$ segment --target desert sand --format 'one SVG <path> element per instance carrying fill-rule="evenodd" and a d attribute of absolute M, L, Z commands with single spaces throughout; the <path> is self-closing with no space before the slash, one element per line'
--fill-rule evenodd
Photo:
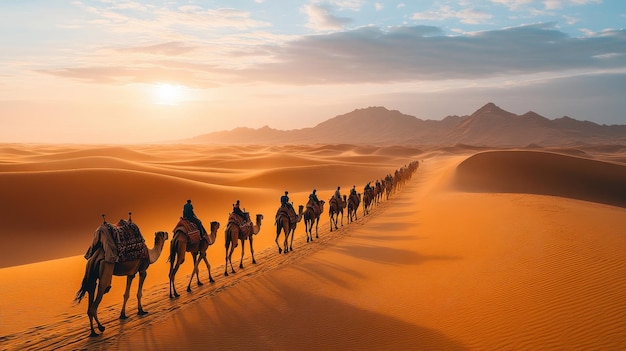
<path fill-rule="evenodd" d="M 626 194 L 626 147 L 599 147 L 558 149 L 492 150 L 461 146 L 425 149 L 416 147 L 335 145 L 273 146 L 136 145 L 130 146 L 46 145 L 0 144 L 0 222 L 3 228 L 0 258 L 0 350 L 167 350 L 171 349 L 260 350 L 537 350 L 626 349 Z M 107 329 L 99 336 L 90 339 L 86 300 L 76 305 L 72 301 L 80 285 L 85 266 L 83 255 L 104 215 L 113 223 L 131 213 L 150 248 L 157 230 L 172 231 L 188 197 L 204 223 L 221 222 L 216 243 L 207 250 L 215 283 L 209 285 L 206 267 L 200 266 L 201 287 L 193 283 L 191 292 L 185 291 L 193 267 L 189 253 L 177 276 L 178 299 L 168 298 L 169 240 L 158 261 L 149 267 L 142 300 L 148 315 L 136 316 L 136 281 L 127 308 L 128 320 L 118 320 L 126 278 L 114 277 L 112 290 L 105 295 L 98 314 Z M 330 233 L 327 213 L 321 215 L 319 239 L 306 243 L 303 223 L 298 224 L 293 252 L 278 255 L 273 221 L 281 196 L 286 189 L 295 205 L 304 205 L 312 188 L 326 201 L 339 185 L 345 195 L 354 184 L 361 193 L 364 185 L 418 159 L 421 164 L 409 182 L 365 215 L 359 207 L 357 220 Z M 247 212 L 264 214 L 264 222 L 254 242 L 256 264 L 252 264 L 247 242 L 243 269 L 224 277 L 224 229 L 229 211 L 238 198 Z M 241 253 L 239 246 L 232 257 L 238 264 Z"/>

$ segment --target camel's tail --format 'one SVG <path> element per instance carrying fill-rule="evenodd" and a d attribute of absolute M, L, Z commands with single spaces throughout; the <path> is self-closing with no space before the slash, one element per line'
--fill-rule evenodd
<path fill-rule="evenodd" d="M 230 231 L 231 229 L 231 224 L 229 223 L 226 228 L 225 231 L 225 246 L 227 250 L 230 246 L 232 240 Z"/>
<path fill-rule="evenodd" d="M 178 240 L 176 240 L 176 235 L 177 237 L 178 232 L 175 232 L 170 244 L 170 253 L 165 263 L 169 263 L 174 264 L 176 261 L 176 257 L 178 250 Z"/>
<path fill-rule="evenodd" d="M 81 286 L 76 295 L 74 299 L 74 303 L 79 304 L 86 293 L 91 290 L 95 290 L 96 282 L 98 275 L 99 266 L 103 258 L 94 254 L 87 262 L 86 265 L 85 274 L 81 283 Z"/>
<path fill-rule="evenodd" d="M 276 226 L 276 235 L 278 236 L 283 228 L 282 221 L 277 219 L 275 224 Z"/>

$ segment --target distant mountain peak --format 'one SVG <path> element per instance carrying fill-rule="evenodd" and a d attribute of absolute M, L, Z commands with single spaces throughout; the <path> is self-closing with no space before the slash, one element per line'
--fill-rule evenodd
<path fill-rule="evenodd" d="M 458 116 L 449 116 L 441 120 L 423 120 L 396 110 L 390 110 L 382 106 L 372 106 L 355 110 L 326 120 L 313 127 L 286 131 L 272 128 L 266 125 L 258 129 L 236 128 L 231 131 L 217 132 L 193 138 L 189 142 L 229 143 L 290 144 L 315 143 L 389 144 L 453 145 L 457 143 L 478 146 L 524 146 L 533 144 L 545 146 L 560 145 L 571 145 L 577 143 L 626 143 L 626 125 L 608 126 L 600 126 L 592 122 L 576 120 L 566 116 L 555 120 L 548 119 L 532 111 L 519 115 L 503 110 L 494 103 L 489 102 L 470 115 Z"/>
<path fill-rule="evenodd" d="M 475 115 L 494 114 L 509 114 L 509 113 L 493 103 L 494 102 L 490 102 L 481 107 L 471 115 Z"/>

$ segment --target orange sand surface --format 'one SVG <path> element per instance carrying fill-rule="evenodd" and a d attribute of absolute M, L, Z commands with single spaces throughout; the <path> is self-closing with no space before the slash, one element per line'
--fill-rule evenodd
<path fill-rule="evenodd" d="M 0 350 L 99 349 L 142 350 L 185 349 L 313 350 L 399 349 L 438 350 L 531 350 L 626 349 L 626 206 L 625 149 L 478 150 L 462 146 L 431 149 L 337 145 L 228 147 L 181 145 L 149 146 L 9 145 L 0 145 L 0 222 L 3 226 L 0 260 Z M 84 253 L 104 215 L 112 223 L 132 212 L 150 248 L 156 231 L 172 231 L 188 197 L 203 222 L 218 221 L 222 224 L 215 244 L 207 250 L 215 283 L 209 285 L 206 267 L 200 266 L 201 287 L 192 282 L 192 292 L 185 291 L 192 268 L 190 254 L 175 279 L 180 298 L 168 298 L 169 240 L 158 261 L 149 267 L 142 300 L 147 315 L 136 316 L 136 278 L 127 308 L 128 320 L 118 320 L 126 278 L 114 277 L 112 290 L 105 295 L 98 314 L 106 329 L 100 337 L 90 338 L 86 299 L 76 306 L 72 301 L 85 271 Z M 311 189 L 317 188 L 320 199 L 327 200 L 339 185 L 345 195 L 354 184 L 360 192 L 366 182 L 381 178 L 416 159 L 421 164 L 409 182 L 365 216 L 359 207 L 357 220 L 330 233 L 327 213 L 320 222 L 319 239 L 306 243 L 303 223 L 298 224 L 293 252 L 279 255 L 274 241 L 276 234 L 273 218 L 285 189 L 296 206 L 305 204 Z M 252 264 L 247 242 L 243 268 L 224 278 L 224 229 L 231 206 L 238 198 L 250 213 L 264 213 L 264 222 L 254 242 L 256 264 Z M 233 263 L 240 261 L 240 246 L 233 255 Z"/>

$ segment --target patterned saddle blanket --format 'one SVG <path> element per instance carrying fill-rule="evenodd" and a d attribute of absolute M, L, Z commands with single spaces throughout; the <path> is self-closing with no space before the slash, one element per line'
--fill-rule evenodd
<path fill-rule="evenodd" d="M 359 206 L 360 200 L 357 194 L 351 194 L 349 198 L 349 205 L 350 203 L 355 207 Z"/>
<path fill-rule="evenodd" d="M 139 259 L 144 259 L 149 258 L 148 249 L 137 225 L 134 223 L 122 219 L 115 225 L 108 223 L 105 224 L 108 228 L 116 243 L 119 258 L 119 262 L 124 262 Z"/>
<path fill-rule="evenodd" d="M 181 217 L 178 223 L 174 229 L 174 234 L 176 231 L 180 231 L 184 233 L 188 236 L 189 240 L 189 244 L 192 245 L 198 244 L 201 238 L 200 231 L 196 224 L 186 219 Z"/>
<path fill-rule="evenodd" d="M 314 200 L 309 199 L 306 206 L 308 208 L 314 209 L 313 210 L 316 216 L 318 216 L 321 214 L 321 210 L 319 204 L 315 203 Z"/>
<path fill-rule="evenodd" d="M 277 223 L 280 216 L 285 216 L 289 218 L 291 224 L 295 224 L 297 222 L 297 218 L 298 216 L 295 212 L 295 211 L 292 207 L 282 206 L 277 210 L 277 212 L 275 218 L 276 223 Z"/>
<path fill-rule="evenodd" d="M 241 239 L 248 238 L 253 232 L 253 224 L 250 219 L 249 212 L 244 212 L 244 218 L 234 213 L 230 213 L 229 216 L 228 223 L 234 224 L 238 226 L 240 230 L 239 238 Z"/>

